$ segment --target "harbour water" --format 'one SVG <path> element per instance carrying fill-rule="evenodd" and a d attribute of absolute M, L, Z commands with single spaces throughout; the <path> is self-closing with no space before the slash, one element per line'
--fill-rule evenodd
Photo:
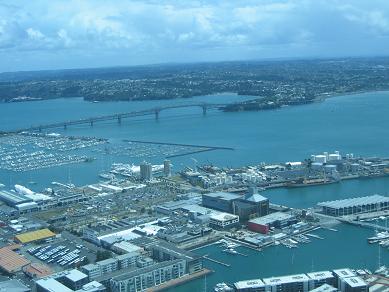
<path fill-rule="evenodd" d="M 299 161 L 316 153 L 337 150 L 363 156 L 389 157 L 389 92 L 376 92 L 330 98 L 324 102 L 269 111 L 228 113 L 212 111 L 203 117 L 201 108 L 191 108 L 163 111 L 158 122 L 152 116 L 123 120 L 121 126 L 114 122 L 85 126 L 74 126 L 54 131 L 70 135 L 81 135 L 108 138 L 111 143 L 119 143 L 125 139 L 232 147 L 234 151 L 223 150 L 172 158 L 175 171 L 185 165 L 193 165 L 193 158 L 200 163 L 211 163 L 222 166 L 238 166 L 258 164 L 263 161 L 268 162 Z M 373 231 L 352 226 L 338 225 L 339 233 L 325 230 L 316 232 L 326 240 L 316 240 L 292 250 L 279 246 L 270 248 L 260 253 L 244 249 L 245 257 L 223 253 L 214 245 L 197 251 L 202 254 L 233 264 L 230 268 L 207 262 L 206 265 L 215 271 L 206 281 L 209 288 L 219 281 L 232 281 L 332 268 L 350 267 L 375 269 L 378 264 L 378 245 L 368 245 L 366 239 Z M 99 103 L 88 103 L 79 98 L 65 100 L 61 99 L 23 103 L 0 104 L 0 130 L 26 127 L 35 124 L 69 120 L 92 116 L 145 109 L 177 102 L 231 102 L 242 98 L 235 95 L 218 95 L 177 101 L 163 101 Z M 344 181 L 338 184 L 303 188 L 267 190 L 264 194 L 274 203 L 303 208 L 313 206 L 316 202 L 372 194 L 389 194 L 389 178 L 369 179 Z M 31 180 L 37 183 L 30 188 L 38 191 L 47 186 L 53 181 L 65 182 L 70 181 L 78 185 L 96 182 L 99 171 L 106 170 L 112 162 L 140 163 L 140 159 L 131 161 L 122 161 L 129 158 L 92 153 L 96 161 L 16 174 L 8 171 L 0 171 L 0 182 L 10 187 L 16 184 L 28 185 Z M 205 280 L 201 279 L 174 289 L 174 291 L 204 291 Z M 381 262 L 389 265 L 389 254 L 387 250 L 381 252 Z M 149 162 L 160 163 L 163 157 L 153 157 Z"/>

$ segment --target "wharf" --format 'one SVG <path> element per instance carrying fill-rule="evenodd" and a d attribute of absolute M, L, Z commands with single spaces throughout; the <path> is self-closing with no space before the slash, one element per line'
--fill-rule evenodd
<path fill-rule="evenodd" d="M 200 271 L 192 274 L 186 275 L 180 278 L 171 280 L 158 286 L 150 288 L 145 291 L 149 292 L 153 292 L 162 291 L 181 285 L 193 280 L 203 277 L 209 274 L 213 273 L 213 271 L 205 268 Z"/>

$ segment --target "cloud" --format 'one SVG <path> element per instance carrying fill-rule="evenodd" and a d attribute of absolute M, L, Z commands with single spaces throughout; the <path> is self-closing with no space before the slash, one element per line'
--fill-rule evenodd
<path fill-rule="evenodd" d="M 388 37 L 389 31 L 389 2 L 382 0 L 250 0 L 243 1 L 201 0 L 180 1 L 176 0 L 145 1 L 135 0 L 108 1 L 98 0 L 46 0 L 27 1 L 15 0 L 11 6 L 0 1 L 0 56 L 7 56 L 39 51 L 41 55 L 58 52 L 72 57 L 95 56 L 97 65 L 102 54 L 108 57 L 117 54 L 116 64 L 120 58 L 127 57 L 135 58 L 138 63 L 156 61 L 180 61 L 189 57 L 189 61 L 201 59 L 207 60 L 252 58 L 259 57 L 280 57 L 314 55 L 338 55 L 366 53 L 377 54 L 385 53 L 384 46 L 389 47 Z M 381 49 L 374 49 L 373 45 L 381 44 Z M 372 44 L 365 43 L 368 38 Z"/>

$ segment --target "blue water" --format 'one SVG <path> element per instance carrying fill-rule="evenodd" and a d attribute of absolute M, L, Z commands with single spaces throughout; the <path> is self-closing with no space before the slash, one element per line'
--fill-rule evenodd
<path fill-rule="evenodd" d="M 193 165 L 193 157 L 201 163 L 211 163 L 222 166 L 238 166 L 268 162 L 298 161 L 320 152 L 337 150 L 357 155 L 389 157 L 389 92 L 376 92 L 330 98 L 324 102 L 269 111 L 229 113 L 211 111 L 203 117 L 201 108 L 191 108 L 162 111 L 158 122 L 151 116 L 124 120 L 120 126 L 115 122 L 96 124 L 92 127 L 86 125 L 55 130 L 68 135 L 87 135 L 108 138 L 112 144 L 127 139 L 233 147 L 235 151 L 215 151 L 172 159 L 176 171 L 185 165 Z M 366 238 L 374 232 L 356 227 L 340 225 L 339 232 L 321 231 L 326 240 L 317 240 L 292 251 L 282 247 L 274 247 L 258 253 L 246 249 L 242 252 L 249 254 L 248 258 L 223 254 L 215 247 L 208 247 L 198 251 L 227 262 L 234 262 L 233 267 L 227 268 L 207 262 L 207 266 L 216 271 L 206 279 L 209 287 L 222 280 L 231 281 L 315 270 L 345 267 L 366 267 L 372 269 L 377 266 L 377 246 L 366 244 Z M 0 104 L 0 129 L 21 128 L 39 124 L 150 108 L 169 104 L 201 102 L 233 102 L 243 97 L 225 94 L 182 100 L 135 102 L 90 103 L 78 98 L 65 100 L 61 99 L 26 103 Z M 264 193 L 272 202 L 301 208 L 312 207 L 316 202 L 364 195 L 389 193 L 389 178 L 344 181 L 338 184 L 305 188 L 268 190 Z M 31 187 L 36 191 L 48 186 L 51 181 L 72 182 L 79 185 L 96 182 L 98 172 L 107 169 L 112 162 L 123 162 L 123 157 L 96 155 L 97 160 L 93 162 L 17 174 L 0 170 L 0 181 L 10 187 L 14 184 L 27 184 L 30 180 L 38 183 Z M 176 289 L 176 291 L 203 291 L 205 280 L 198 280 Z M 389 265 L 389 253 L 386 249 L 382 254 L 382 262 Z M 163 157 L 148 159 L 153 163 L 161 163 Z M 128 162 L 139 163 L 139 158 Z"/>

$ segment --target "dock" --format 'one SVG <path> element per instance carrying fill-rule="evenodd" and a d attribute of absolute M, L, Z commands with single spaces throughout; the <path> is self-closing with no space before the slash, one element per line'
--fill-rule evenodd
<path fill-rule="evenodd" d="M 210 261 L 226 267 L 230 267 L 231 265 L 214 259 L 208 257 L 208 255 L 204 255 L 203 258 Z"/>

